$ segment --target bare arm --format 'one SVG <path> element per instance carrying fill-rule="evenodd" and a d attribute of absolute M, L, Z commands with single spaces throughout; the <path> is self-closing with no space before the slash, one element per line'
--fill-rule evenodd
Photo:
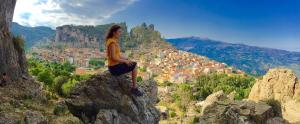
<path fill-rule="evenodd" d="M 127 57 L 121 56 L 120 58 L 122 59 L 129 60 Z"/>

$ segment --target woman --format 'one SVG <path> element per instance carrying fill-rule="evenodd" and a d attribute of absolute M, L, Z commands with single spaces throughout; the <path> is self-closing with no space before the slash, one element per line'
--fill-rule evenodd
<path fill-rule="evenodd" d="M 108 61 L 108 68 L 111 74 L 115 76 L 118 76 L 127 73 L 131 72 L 132 74 L 132 84 L 131 91 L 134 95 L 138 96 L 142 96 L 143 95 L 138 89 L 136 86 L 137 68 L 137 63 L 132 61 L 127 58 L 126 58 L 121 55 L 119 43 L 119 39 L 122 33 L 121 27 L 118 25 L 113 25 L 109 30 L 106 37 L 105 42 L 106 40 L 106 45 Z"/>

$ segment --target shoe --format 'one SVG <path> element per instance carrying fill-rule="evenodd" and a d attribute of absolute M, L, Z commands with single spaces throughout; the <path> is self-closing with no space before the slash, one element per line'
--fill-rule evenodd
<path fill-rule="evenodd" d="M 137 89 L 139 88 L 132 88 L 131 91 L 131 93 L 135 95 L 136 96 L 143 96 L 143 93 L 142 92 Z"/>

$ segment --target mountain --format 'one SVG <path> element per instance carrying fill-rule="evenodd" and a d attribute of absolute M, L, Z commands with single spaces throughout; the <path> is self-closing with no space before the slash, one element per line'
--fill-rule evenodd
<path fill-rule="evenodd" d="M 40 41 L 49 39 L 53 39 L 55 34 L 55 30 L 54 30 L 49 27 L 40 26 L 36 27 L 31 27 L 23 26 L 17 23 L 13 22 L 11 25 L 11 32 L 12 32 L 14 36 L 22 36 L 24 38 L 25 42 L 25 48 L 29 48 L 33 46 L 36 43 Z"/>
<path fill-rule="evenodd" d="M 62 43 L 66 43 L 76 47 L 96 47 L 102 49 L 104 49 L 104 39 L 107 31 L 112 25 L 117 24 L 121 26 L 123 30 L 123 34 L 121 37 L 121 44 L 125 40 L 128 34 L 127 32 L 127 28 L 126 23 L 109 23 L 111 24 L 98 25 L 94 26 L 88 25 L 82 26 L 84 25 L 77 25 L 79 26 L 73 25 L 67 25 L 61 26 L 56 28 L 55 42 Z M 123 45 L 124 44 L 120 45 L 123 46 Z"/>
<path fill-rule="evenodd" d="M 195 37 L 189 37 L 187 38 L 166 39 L 166 40 L 179 49 L 205 56 L 212 59 L 219 61 L 238 68 L 248 73 L 258 76 L 265 74 L 270 68 L 279 67 L 286 67 L 291 69 L 300 75 L 300 52 L 291 52 L 283 50 L 251 46 L 240 44 L 235 44 L 212 40 L 208 39 L 204 39 Z"/>

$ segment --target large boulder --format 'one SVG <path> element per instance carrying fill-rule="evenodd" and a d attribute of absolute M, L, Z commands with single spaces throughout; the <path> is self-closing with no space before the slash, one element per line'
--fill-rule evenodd
<path fill-rule="evenodd" d="M 14 80 L 20 78 L 23 74 L 27 75 L 27 65 L 25 55 L 25 53 L 22 47 L 22 43 L 18 42 L 13 42 L 13 39 L 9 29 L 10 25 L 12 21 L 16 0 L 0 0 L 0 28 L 0 73 L 2 76 L 2 73 L 7 73 L 10 78 Z"/>
<path fill-rule="evenodd" d="M 202 112 L 198 122 L 201 124 L 212 124 L 210 123 L 219 124 L 265 124 L 271 122 L 275 122 L 278 124 L 285 124 L 285 123 L 282 118 L 278 117 L 275 118 L 275 115 L 273 111 L 272 107 L 265 103 L 261 102 L 257 103 L 252 101 L 238 101 L 230 99 L 228 96 L 221 91 L 219 91 L 207 97 L 205 101 L 204 101 L 200 104 L 198 104 L 202 106 Z"/>
<path fill-rule="evenodd" d="M 300 122 L 300 86 L 297 76 L 290 70 L 286 69 L 271 69 L 263 78 L 257 81 L 252 88 L 248 99 L 254 101 L 258 102 L 259 101 L 278 101 L 279 103 L 279 110 L 284 119 L 285 119 L 292 123 Z"/>
<path fill-rule="evenodd" d="M 144 92 L 144 96 L 140 97 L 133 96 L 130 91 L 131 82 L 128 75 L 122 75 L 117 77 L 113 76 L 108 72 L 103 73 L 93 77 L 87 81 L 81 82 L 72 89 L 70 94 L 70 98 L 66 100 L 66 103 L 70 112 L 74 115 L 78 117 L 85 123 L 108 124 L 121 124 L 125 123 L 136 124 L 154 124 L 158 123 L 160 116 L 159 112 L 154 106 L 155 102 L 157 99 L 156 95 L 157 89 L 156 85 L 154 81 L 146 81 L 142 82 L 140 87 L 148 88 Z M 141 88 L 142 92 L 144 90 Z"/>

